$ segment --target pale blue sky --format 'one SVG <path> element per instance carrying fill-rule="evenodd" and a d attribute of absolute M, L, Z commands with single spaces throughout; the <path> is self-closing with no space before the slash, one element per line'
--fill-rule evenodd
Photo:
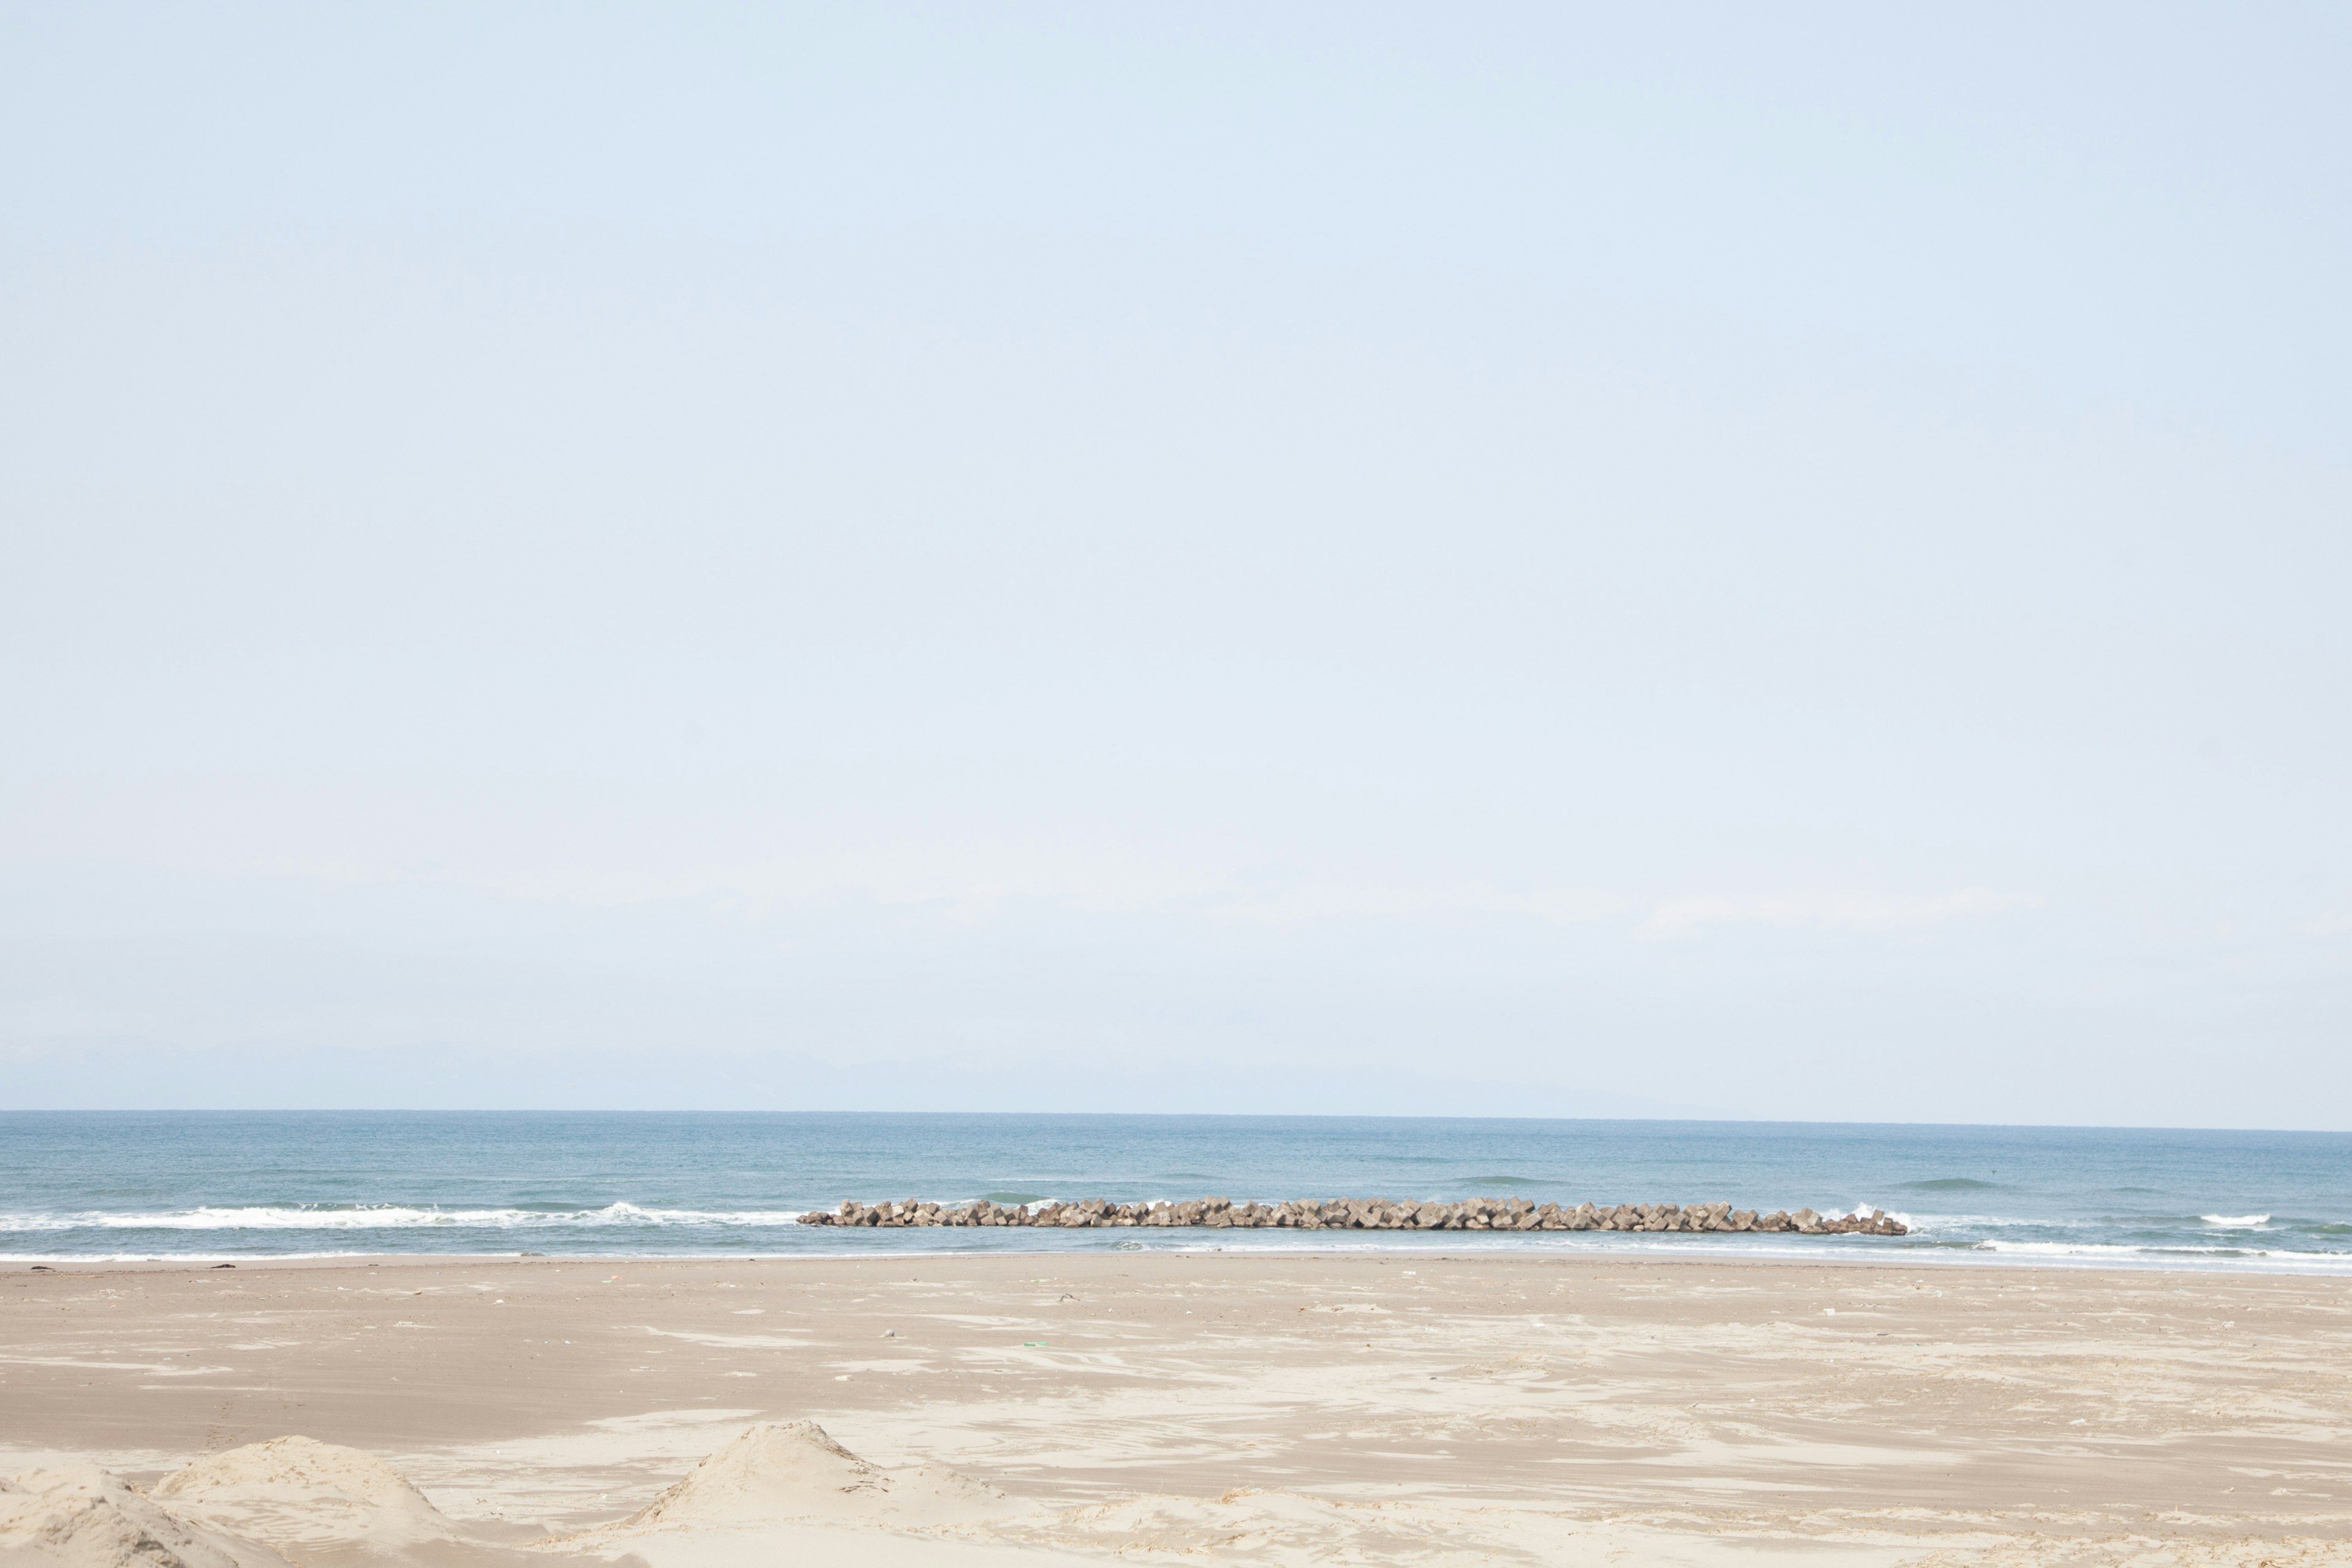
<path fill-rule="evenodd" d="M 61 7 L 0 5 L 0 1104 L 487 1104 L 1616 1112 L 2352 1127 L 2352 384 L 2351 16 L 2339 7 L 1885 10 L 1280 7 Z"/>

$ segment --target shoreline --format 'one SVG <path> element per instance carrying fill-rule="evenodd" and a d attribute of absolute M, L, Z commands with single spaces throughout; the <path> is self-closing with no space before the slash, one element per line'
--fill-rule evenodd
<path fill-rule="evenodd" d="M 692 1250 L 632 1252 L 515 1250 L 417 1253 L 398 1252 L 56 1254 L 0 1252 L 0 1274 L 40 1270 L 68 1273 L 104 1269 L 178 1272 L 228 1267 L 250 1269 L 503 1262 L 786 1264 L 877 1260 L 1226 1256 L 1301 1258 L 1378 1255 L 1415 1258 L 1670 1262 L 1759 1267 L 1916 1268 L 2017 1272 L 2176 1274 L 2195 1278 L 2306 1279 L 2352 1279 L 2352 1255 L 2279 1253 L 2206 1259 L 2175 1255 L 2130 1258 L 2013 1251 L 1977 1243 L 1885 1247 L 1820 1238 L 1823 1245 L 1772 1250 L 1698 1239 L 1654 1243 L 1552 1240 L 1549 1237 L 1507 1233 L 1465 1244 L 1460 1233 L 1370 1233 L 1364 1240 L 1338 1241 L 1314 1233 L 1255 1234 L 1246 1242 L 1153 1240 L 1139 1244 L 1070 1236 L 1063 1245 L 1021 1245 L 1032 1237 L 1063 1242 L 1066 1233 L 1014 1231 L 1003 1239 L 950 1247 L 896 1241 L 864 1249 L 857 1243 L 758 1251 Z"/>

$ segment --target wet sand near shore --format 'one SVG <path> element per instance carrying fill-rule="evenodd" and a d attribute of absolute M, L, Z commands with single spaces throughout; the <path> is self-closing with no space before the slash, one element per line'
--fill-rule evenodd
<path fill-rule="evenodd" d="M 200 1457 L 294 1433 L 386 1460 L 482 1542 L 506 1545 L 620 1520 L 756 1423 L 805 1421 L 877 1468 L 944 1463 L 1029 1510 L 998 1524 L 824 1521 L 818 1560 L 959 1563 L 1000 1558 L 1383 1562 L 2352 1563 L 2352 1280 L 2206 1274 L 1477 1254 L 1132 1253 L 673 1261 L 483 1258 L 0 1269 L 0 1475 L 79 1458 L 145 1484 Z M 732 1525 L 579 1545 L 682 1563 L 756 1559 L 755 1534 Z"/>

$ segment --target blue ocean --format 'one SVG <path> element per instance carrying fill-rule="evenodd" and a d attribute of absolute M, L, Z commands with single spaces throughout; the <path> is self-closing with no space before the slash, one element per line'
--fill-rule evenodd
<path fill-rule="evenodd" d="M 0 1112 L 0 1256 L 21 1261 L 96 1258 L 218 1259 L 348 1254 L 728 1255 L 1225 1247 L 1491 1248 L 1629 1252 L 2352 1272 L 2352 1133 L 1623 1121 L 971 1114 L 303 1112 Z M 1760 1210 L 1885 1208 L 1912 1226 L 1906 1237 L 968 1228 L 845 1231 L 795 1224 L 797 1215 L 850 1199 L 974 1200 L 1361 1197 L 1451 1200 L 1482 1194 L 1573 1203 L 1727 1201 Z"/>

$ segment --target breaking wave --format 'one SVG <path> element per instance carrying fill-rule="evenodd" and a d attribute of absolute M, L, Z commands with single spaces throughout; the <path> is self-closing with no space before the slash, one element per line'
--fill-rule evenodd
<path fill-rule="evenodd" d="M 82 1229 L 205 1231 L 273 1230 L 392 1230 L 414 1228 L 520 1229 L 620 1226 L 772 1226 L 796 1224 L 802 1210 L 714 1211 L 652 1208 L 619 1202 L 594 1209 L 522 1208 L 450 1209 L 395 1205 L 320 1205 L 201 1207 L 164 1212 L 93 1212 L 66 1215 L 0 1215 L 0 1232 L 47 1232 Z"/>

